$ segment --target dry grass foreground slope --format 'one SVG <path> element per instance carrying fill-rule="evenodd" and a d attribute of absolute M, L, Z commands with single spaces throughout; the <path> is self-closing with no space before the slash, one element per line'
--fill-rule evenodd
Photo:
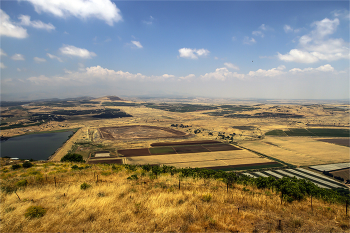
<path fill-rule="evenodd" d="M 179 191 L 177 175 L 163 174 L 155 178 L 148 174 L 141 176 L 141 170 L 132 173 L 119 165 L 114 169 L 107 165 L 98 165 L 80 170 L 71 170 L 72 163 L 47 163 L 28 169 L 22 169 L 6 172 L 3 168 L 1 174 L 2 183 L 22 179 L 28 179 L 28 185 L 17 191 L 18 197 L 13 193 L 2 193 L 1 204 L 1 232 L 132 232 L 152 232 L 157 231 L 166 232 L 202 232 L 207 231 L 236 232 L 340 232 L 349 230 L 349 217 L 345 216 L 345 207 L 340 205 L 327 203 L 314 199 L 312 212 L 309 199 L 281 204 L 279 196 L 269 190 L 257 189 L 251 186 L 235 185 L 226 192 L 226 186 L 222 181 L 213 179 L 207 180 L 202 179 L 184 178 L 181 182 L 181 187 Z M 43 217 L 29 219 L 25 217 L 26 209 L 32 206 L 41 206 L 47 211 Z M 84 190 L 80 187 L 84 181 L 92 186 Z M 136 173 L 140 178 L 136 180 L 126 179 Z M 58 183 L 55 186 L 54 177 Z M 97 174 L 99 180 L 97 184 Z"/>

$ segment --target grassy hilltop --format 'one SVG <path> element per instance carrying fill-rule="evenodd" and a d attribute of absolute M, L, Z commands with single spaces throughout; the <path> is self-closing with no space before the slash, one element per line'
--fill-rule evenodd
<path fill-rule="evenodd" d="M 234 179 L 227 192 L 227 184 L 228 178 L 223 173 L 207 172 L 203 170 L 179 170 L 144 167 L 113 165 L 94 165 L 66 163 L 34 163 L 34 167 L 13 169 L 10 165 L 2 166 L 0 175 L 1 181 L 1 232 L 131 232 L 151 232 L 155 231 L 178 232 L 204 231 L 237 232 L 336 232 L 349 231 L 349 217 L 345 215 L 345 204 L 332 196 L 314 194 L 311 207 L 311 201 L 309 195 L 301 195 L 299 200 L 287 196 L 281 201 L 281 191 L 264 183 L 264 179 L 254 182 L 247 178 Z"/>

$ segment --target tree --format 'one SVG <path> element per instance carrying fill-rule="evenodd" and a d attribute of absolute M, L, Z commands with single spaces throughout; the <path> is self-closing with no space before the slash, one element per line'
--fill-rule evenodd
<path fill-rule="evenodd" d="M 75 154 L 68 154 L 64 156 L 61 160 L 61 162 L 86 162 L 83 159 L 82 155 L 77 154 L 73 153 Z"/>

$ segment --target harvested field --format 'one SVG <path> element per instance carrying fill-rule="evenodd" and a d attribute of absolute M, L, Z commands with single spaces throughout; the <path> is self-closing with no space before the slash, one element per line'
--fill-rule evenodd
<path fill-rule="evenodd" d="M 346 168 L 346 169 L 334 171 L 333 172 L 329 172 L 334 176 L 337 176 L 343 178 L 345 180 L 350 180 L 350 168 Z"/>
<path fill-rule="evenodd" d="M 164 127 L 147 126 L 141 125 L 131 125 L 133 126 L 110 127 L 105 127 L 99 128 L 100 134 L 103 139 L 125 140 L 136 139 L 145 139 L 166 138 L 179 138 L 189 136 L 188 134 L 181 131 L 176 130 Z"/>
<path fill-rule="evenodd" d="M 254 153 L 250 152 L 246 150 L 234 150 L 230 151 L 219 151 L 214 153 L 212 152 L 192 153 L 188 154 L 179 154 L 157 155 L 143 156 L 127 157 L 127 164 L 164 164 L 177 167 L 206 167 L 227 166 L 244 164 L 257 163 L 262 163 L 275 162 L 268 159 L 260 157 Z"/>
<path fill-rule="evenodd" d="M 234 165 L 213 167 L 204 167 L 207 169 L 211 169 L 228 171 L 235 170 L 242 170 L 257 169 L 275 167 L 282 167 L 283 165 L 279 163 L 275 162 L 267 162 L 265 163 L 256 163 L 246 164 Z"/>
<path fill-rule="evenodd" d="M 139 156 L 146 156 L 151 155 L 150 150 L 149 152 L 148 148 L 143 148 L 141 149 L 130 149 L 122 150 L 118 150 L 118 153 L 123 155 L 124 157 Z"/>
<path fill-rule="evenodd" d="M 259 141 L 252 141 L 240 142 L 239 145 L 249 149 L 253 150 L 280 160 L 294 165 L 305 166 L 316 165 L 321 164 L 340 163 L 349 161 L 349 148 L 347 147 L 337 145 L 323 142 L 311 138 L 303 137 L 267 137 L 263 140 Z"/>
<path fill-rule="evenodd" d="M 163 146 L 168 146 L 185 145 L 194 145 L 201 144 L 199 145 L 206 144 L 222 144 L 222 142 L 213 140 L 202 140 L 200 141 L 188 141 L 174 142 L 156 143 L 152 143 L 151 145 L 152 147 Z"/>
<path fill-rule="evenodd" d="M 266 135 L 279 136 L 307 136 L 328 137 L 349 137 L 349 129 L 343 129 L 323 128 L 289 128 L 289 130 L 273 130 L 266 133 L 264 134 Z"/>
<path fill-rule="evenodd" d="M 347 139 L 318 139 L 318 141 L 326 142 L 339 145 L 350 147 L 350 142 L 349 138 Z"/>

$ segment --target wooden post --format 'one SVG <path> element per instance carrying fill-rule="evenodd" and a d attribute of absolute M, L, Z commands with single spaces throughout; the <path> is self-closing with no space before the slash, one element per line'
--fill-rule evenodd
<path fill-rule="evenodd" d="M 54 177 L 55 185 L 56 188 L 56 177 Z"/>
<path fill-rule="evenodd" d="M 241 208 L 238 208 L 238 215 L 239 213 L 239 209 Z"/>
<path fill-rule="evenodd" d="M 229 183 L 227 181 L 227 192 L 228 194 Z"/>
<path fill-rule="evenodd" d="M 180 176 L 179 178 L 179 191 L 180 189 Z"/>
<path fill-rule="evenodd" d="M 280 231 L 282 227 L 281 224 L 281 220 L 279 220 L 278 230 L 279 229 Z"/>
<path fill-rule="evenodd" d="M 17 193 L 16 194 L 16 190 L 15 193 L 20 201 L 21 201 L 21 200 Z"/>

